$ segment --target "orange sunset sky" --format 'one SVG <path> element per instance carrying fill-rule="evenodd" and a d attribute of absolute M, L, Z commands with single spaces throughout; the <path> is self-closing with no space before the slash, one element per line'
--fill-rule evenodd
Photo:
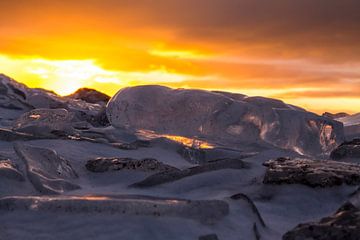
<path fill-rule="evenodd" d="M 81 87 L 91 87 L 112 95 L 122 87 L 146 84 L 160 84 L 174 87 L 216 89 L 277 98 L 319 113 L 345 111 L 351 113 L 360 112 L 360 1 L 356 0 L 175 0 L 81 0 L 74 1 L 27 0 L 0 1 L 0 72 L 33 87 L 40 87 L 53 90 L 64 96 Z"/>

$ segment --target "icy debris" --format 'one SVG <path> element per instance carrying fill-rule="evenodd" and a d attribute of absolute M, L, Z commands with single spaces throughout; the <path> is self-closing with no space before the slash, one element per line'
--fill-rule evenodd
<path fill-rule="evenodd" d="M 38 191 L 44 194 L 60 194 L 66 191 L 74 190 L 80 188 L 79 186 L 73 183 L 69 180 L 77 178 L 77 173 L 73 169 L 69 162 L 63 158 L 58 155 L 54 150 L 43 148 L 35 147 L 19 143 L 14 144 L 14 148 L 16 152 L 26 165 L 27 174 L 29 179 Z"/>
<path fill-rule="evenodd" d="M 36 109 L 21 115 L 21 117 L 14 122 L 13 129 L 14 131 L 28 133 L 37 136 L 54 136 L 54 132 L 62 132 L 65 134 L 73 134 L 74 130 L 72 127 L 72 121 L 74 118 L 74 114 L 70 113 L 65 109 Z"/>
<path fill-rule="evenodd" d="M 74 115 L 76 114 L 65 109 L 35 109 L 21 115 L 12 125 L 12 130 L 4 129 L 0 129 L 0 140 L 10 141 L 19 140 L 46 139 L 46 138 L 67 139 L 81 141 L 88 141 L 90 142 L 108 144 L 119 148 L 121 144 L 126 145 L 126 143 L 118 143 L 116 137 L 112 136 L 109 132 L 106 133 L 93 127 L 87 122 L 78 120 Z M 130 144 L 133 148 L 141 146 L 146 145 L 146 141 L 138 141 Z"/>
<path fill-rule="evenodd" d="M 182 146 L 177 152 L 186 160 L 191 163 L 196 164 L 201 164 L 206 163 L 206 154 L 205 150 L 201 149 L 191 148 L 192 147 Z"/>
<path fill-rule="evenodd" d="M 0 156 L 0 177 L 4 177 L 10 179 L 20 181 L 25 181 L 25 179 L 23 175 L 18 169 L 17 167 L 11 160 Z"/>
<path fill-rule="evenodd" d="M 28 88 L 27 91 L 27 96 L 26 100 L 28 104 L 29 104 L 34 108 L 46 108 L 51 109 L 64 108 L 68 107 L 66 101 L 56 94 L 52 92 L 48 91 L 44 89 L 34 89 Z"/>
<path fill-rule="evenodd" d="M 160 217 L 171 217 L 193 219 L 205 224 L 213 224 L 221 220 L 229 214 L 229 207 L 226 202 L 219 200 L 192 200 L 165 198 L 161 198 L 133 195 L 122 195 L 118 196 L 43 196 L 39 197 L 33 196 L 13 196 L 0 198 L 0 210 L 12 210 L 44 211 L 53 212 L 80 213 L 104 213 L 122 215 L 128 215 Z"/>
<path fill-rule="evenodd" d="M 202 149 L 184 146 L 181 146 L 177 151 L 184 159 L 191 163 L 196 164 L 205 164 L 212 161 L 223 158 L 241 158 L 241 159 L 250 157 L 255 155 L 257 153 L 242 153 L 242 152 L 230 149 L 220 148 Z"/>
<path fill-rule="evenodd" d="M 347 141 L 343 143 L 331 152 L 331 153 L 330 157 L 335 160 L 339 160 L 349 158 L 358 158 L 360 161 L 360 138 L 358 139 L 354 139 L 351 141 Z"/>
<path fill-rule="evenodd" d="M 0 74 L 0 107 L 15 110 L 29 110 L 33 107 L 26 103 L 26 93 L 27 87 L 24 85 L 17 82 L 10 78 L 9 78 L 2 74 Z"/>
<path fill-rule="evenodd" d="M 120 142 L 115 143 L 111 143 L 112 146 L 116 148 L 118 148 L 124 150 L 136 150 L 143 147 L 150 147 L 151 144 L 150 141 L 144 140 L 135 140 L 135 141 L 128 143 L 118 143 Z"/>
<path fill-rule="evenodd" d="M 355 164 L 335 161 L 321 160 L 300 159 L 278 158 L 278 159 L 265 162 L 264 166 L 268 167 L 264 179 L 264 184 L 302 184 L 314 187 L 328 187 L 345 184 L 352 185 L 360 184 L 360 164 Z"/>
<path fill-rule="evenodd" d="M 199 166 L 192 167 L 184 170 L 173 170 L 161 172 L 153 175 L 141 181 L 131 185 L 131 187 L 142 188 L 150 187 L 163 184 L 172 182 L 188 177 L 208 172 L 220 170 L 225 169 L 242 169 L 247 167 L 247 164 L 240 159 L 219 159 L 221 160 L 212 161 L 206 164 Z"/>
<path fill-rule="evenodd" d="M 40 139 L 61 139 L 79 141 L 85 141 L 95 143 L 107 144 L 116 148 L 117 144 L 122 144 L 126 145 L 127 143 L 112 143 L 113 139 L 109 139 L 109 135 L 102 133 L 92 133 L 84 131 L 74 131 L 74 134 L 70 134 L 63 131 L 53 130 L 44 128 L 44 131 L 40 131 L 37 126 L 33 128 L 28 128 L 24 129 L 24 130 L 32 133 L 20 132 L 8 129 L 0 128 L 0 140 L 5 141 L 24 141 Z M 67 126 L 70 130 L 71 130 L 71 126 Z"/>
<path fill-rule="evenodd" d="M 166 135 L 181 136 L 189 138 L 207 139 L 207 141 L 228 145 L 244 146 L 254 144 L 258 144 L 266 146 L 273 146 L 296 151 L 303 154 L 327 154 L 344 140 L 342 124 L 329 118 L 319 116 L 278 100 L 259 97 L 250 97 L 235 95 L 228 93 L 211 92 L 199 90 L 172 89 L 160 86 L 139 86 L 121 89 L 109 102 L 107 108 L 107 113 L 110 123 L 115 127 L 137 131 L 142 130 L 152 131 L 158 134 Z"/>
<path fill-rule="evenodd" d="M 67 98 L 79 99 L 89 103 L 95 104 L 102 104 L 106 105 L 106 103 L 110 100 L 110 96 L 107 95 L 94 89 L 84 88 L 80 88 L 74 93 L 66 97 L 69 97 Z"/>
<path fill-rule="evenodd" d="M 108 122 L 105 111 L 105 107 L 103 105 L 87 103 L 87 102 L 81 100 L 68 98 L 63 98 L 55 94 L 48 92 L 44 90 L 31 89 L 31 93 L 26 101 L 35 108 L 47 108 L 52 109 L 63 108 L 75 114 L 75 117 L 80 121 L 86 121 L 90 123 L 95 126 L 107 126 Z"/>
<path fill-rule="evenodd" d="M 147 158 L 140 160 L 129 158 L 118 158 L 115 157 L 111 158 L 98 158 L 91 160 L 87 161 L 86 167 L 89 171 L 96 172 L 103 172 L 115 170 L 127 170 L 148 171 L 152 172 L 155 171 L 162 171 L 177 170 L 177 168 L 165 164 L 155 159 Z"/>
<path fill-rule="evenodd" d="M 360 235 L 360 209 L 350 203 L 348 203 L 343 206 L 333 215 L 322 219 L 318 222 L 307 223 L 298 225 L 297 227 L 292 230 L 288 232 L 283 236 L 283 240 L 304 240 L 308 239 L 327 240 L 358 240 Z"/>

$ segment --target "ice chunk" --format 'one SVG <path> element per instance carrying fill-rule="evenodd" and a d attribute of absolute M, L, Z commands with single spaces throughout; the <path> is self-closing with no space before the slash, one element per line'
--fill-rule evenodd
<path fill-rule="evenodd" d="M 16 143 L 14 146 L 15 150 L 25 163 L 28 177 L 36 189 L 40 192 L 46 194 L 59 194 L 68 191 L 77 189 L 81 188 L 79 186 L 71 182 L 71 180 L 77 178 L 77 174 L 72 167 L 68 161 L 61 157 L 53 150 L 44 148 L 34 147 L 20 143 Z"/>
<path fill-rule="evenodd" d="M 158 134 L 163 134 L 193 138 L 205 139 L 209 142 L 214 142 L 226 145 L 233 145 L 244 146 L 254 144 L 290 149 L 302 154 L 312 154 L 317 155 L 328 154 L 344 140 L 342 123 L 308 112 L 303 109 L 283 103 L 282 101 L 259 97 L 249 97 L 220 92 L 211 92 L 199 90 L 172 89 L 160 86 L 139 86 L 121 89 L 110 101 L 107 107 L 107 114 L 110 122 L 115 127 L 138 131 L 141 130 L 152 131 Z"/>

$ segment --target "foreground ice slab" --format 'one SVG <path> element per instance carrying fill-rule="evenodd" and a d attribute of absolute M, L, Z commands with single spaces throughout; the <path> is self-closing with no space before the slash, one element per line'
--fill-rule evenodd
<path fill-rule="evenodd" d="M 328 153 L 344 140 L 343 127 L 341 123 L 328 118 L 319 116 L 294 106 L 286 104 L 278 100 L 259 97 L 248 97 L 243 95 L 220 92 L 212 92 L 197 90 L 172 89 L 160 86 L 140 86 L 122 89 L 108 102 L 107 113 L 110 122 L 114 127 L 136 130 L 148 130 L 163 134 L 169 134 L 190 137 L 198 137 L 226 145 L 230 144 L 245 145 L 255 144 L 270 145 L 286 149 L 290 149 L 300 153 L 313 154 L 319 154 Z"/>
<path fill-rule="evenodd" d="M 73 169 L 68 161 L 58 155 L 54 150 L 43 148 L 34 147 L 24 144 L 18 143 L 14 145 L 14 149 L 26 164 L 27 175 L 29 179 L 36 189 L 40 192 L 44 194 L 59 194 L 68 191 L 77 189 L 81 188 L 77 185 L 70 182 L 71 179 L 77 178 L 77 174 Z"/>
<path fill-rule="evenodd" d="M 265 162 L 264 165 L 268 168 L 264 178 L 264 184 L 304 184 L 313 187 L 329 187 L 343 184 L 354 185 L 360 184 L 360 165 L 356 164 L 334 161 L 318 160 L 300 159 L 278 158 L 278 159 Z"/>
<path fill-rule="evenodd" d="M 187 218 L 200 221 L 205 224 L 214 224 L 229 214 L 229 207 L 226 202 L 219 200 L 191 200 L 164 198 L 160 198 L 132 195 L 121 195 L 117 196 L 43 196 L 39 197 L 35 196 L 13 196 L 0 198 L 0 210 L 11 211 L 16 210 L 43 211 L 77 213 L 104 213 L 130 215 L 138 215 L 160 217 L 172 217 Z"/>

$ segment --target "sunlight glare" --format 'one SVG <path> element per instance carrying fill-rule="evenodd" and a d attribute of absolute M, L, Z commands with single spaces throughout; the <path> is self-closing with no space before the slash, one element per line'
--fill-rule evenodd
<path fill-rule="evenodd" d="M 24 83 L 31 87 L 38 87 L 52 90 L 61 95 L 68 95 L 83 87 L 88 87 L 97 89 L 100 85 L 103 87 L 102 91 L 110 95 L 114 94 L 121 88 L 128 86 L 175 82 L 180 82 L 195 78 L 190 75 L 171 72 L 163 66 L 149 71 L 124 71 L 120 70 L 116 71 L 106 70 L 99 65 L 96 60 L 91 59 L 85 60 L 52 60 L 39 58 L 35 57 L 31 58 L 12 58 L 5 55 L 0 55 L 0 65 L 9 72 L 13 72 L 12 77 L 19 81 Z M 25 69 L 20 73 L 15 69 Z M 108 88 L 104 87 L 104 84 L 108 84 Z"/>
<path fill-rule="evenodd" d="M 87 82 L 92 80 L 95 81 L 98 79 L 114 78 L 115 72 L 107 71 L 97 66 L 94 60 L 52 60 L 36 59 L 31 61 L 33 64 L 28 69 L 29 73 L 37 74 L 40 78 L 45 79 L 49 79 L 49 88 L 55 89 L 57 93 L 61 95 L 65 95 L 70 94 L 87 84 Z"/>

